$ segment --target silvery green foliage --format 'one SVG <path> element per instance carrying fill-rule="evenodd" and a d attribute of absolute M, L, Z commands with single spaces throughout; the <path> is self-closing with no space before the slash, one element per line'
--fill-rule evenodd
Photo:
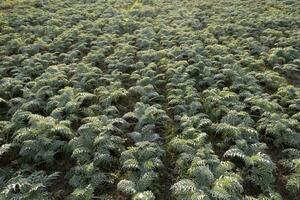
<path fill-rule="evenodd" d="M 150 191 L 146 191 L 144 192 L 138 193 L 135 195 L 133 199 L 136 200 L 154 200 L 155 198 L 154 194 Z"/>
<path fill-rule="evenodd" d="M 299 195 L 300 102 L 299 77 L 299 4 L 297 0 L 267 1 L 163 0 L 29 0 L 3 0 L 0 5 L 0 199 L 136 199 L 178 199 L 182 200 L 219 199 L 237 200 L 242 199 L 298 199 Z"/>
<path fill-rule="evenodd" d="M 0 177 L 5 179 L 4 180 L 1 184 L 1 190 L 0 197 L 3 199 L 51 199 L 52 194 L 51 193 L 47 191 L 47 187 L 51 186 L 56 179 L 57 179 L 59 175 L 60 174 L 56 172 L 52 174 L 48 175 L 43 171 L 36 171 L 30 174 L 24 172 L 23 174 L 14 174 L 15 176 L 9 178 L 7 177 Z"/>

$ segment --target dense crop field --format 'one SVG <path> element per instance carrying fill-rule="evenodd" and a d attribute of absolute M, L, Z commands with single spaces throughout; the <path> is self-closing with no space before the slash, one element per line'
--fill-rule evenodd
<path fill-rule="evenodd" d="M 85 200 L 97 199 L 110 200 L 202 200 L 299 200 L 300 193 L 300 71 L 300 1 L 296 0 L 26 0 L 1 0 L 0 8 L 0 200 L 41 200 L 56 199 Z"/>

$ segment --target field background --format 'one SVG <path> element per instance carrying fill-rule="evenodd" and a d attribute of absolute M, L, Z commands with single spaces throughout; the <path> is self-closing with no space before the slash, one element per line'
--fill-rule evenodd
<path fill-rule="evenodd" d="M 92 199 L 181 200 L 218 199 L 223 200 L 298 200 L 300 193 L 300 1 L 292 0 L 86 0 L 0 0 L 0 200 L 40 200 L 55 199 L 88 200 Z"/>

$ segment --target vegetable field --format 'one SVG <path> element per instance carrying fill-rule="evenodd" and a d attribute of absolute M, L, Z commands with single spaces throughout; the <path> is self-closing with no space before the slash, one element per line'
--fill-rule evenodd
<path fill-rule="evenodd" d="M 0 5 L 0 200 L 90 200 L 94 199 L 111 200 L 293 200 L 300 199 L 300 1 L 296 0 L 26 0 L 1 0 Z"/>

